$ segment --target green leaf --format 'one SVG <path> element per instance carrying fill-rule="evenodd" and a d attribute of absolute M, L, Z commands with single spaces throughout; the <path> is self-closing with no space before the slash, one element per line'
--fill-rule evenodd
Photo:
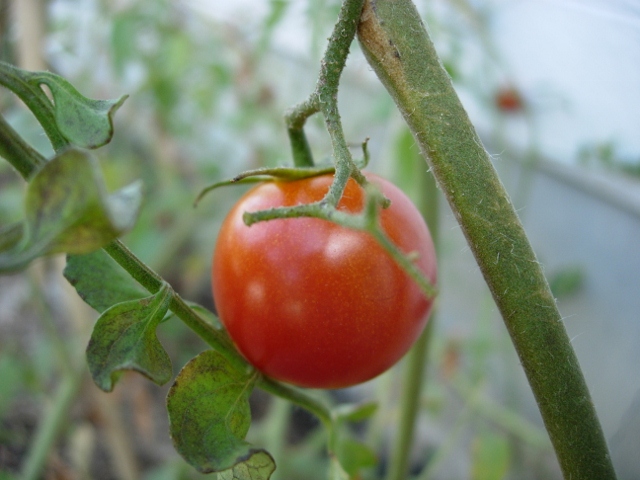
<path fill-rule="evenodd" d="M 63 78 L 50 72 L 25 72 L 30 83 L 38 85 L 44 84 L 50 89 L 54 102 L 54 112 L 56 123 L 61 134 L 70 142 L 80 147 L 92 149 L 105 145 L 110 141 L 113 135 L 113 115 L 129 96 L 125 95 L 116 100 L 96 100 L 87 98 L 78 92 L 73 85 Z"/>
<path fill-rule="evenodd" d="M 172 373 L 171 360 L 156 336 L 156 328 L 167 312 L 172 296 L 172 289 L 165 283 L 162 288 L 154 295 L 146 298 L 119 303 L 108 309 L 100 316 L 93 330 L 86 354 L 90 372 L 94 381 L 98 387 L 107 392 L 112 390 L 121 372 L 125 370 L 132 370 L 141 373 L 158 385 L 163 385 L 171 379 Z"/>
<path fill-rule="evenodd" d="M 103 250 L 98 250 L 84 255 L 69 255 L 63 274 L 68 281 L 73 285 L 80 297 L 89 305 L 97 311 L 101 313 L 110 307 L 122 302 L 143 298 L 148 293 L 138 283 Z"/>
<path fill-rule="evenodd" d="M 491 433 L 485 433 L 475 439 L 473 443 L 472 454 L 471 480 L 500 480 L 504 478 L 508 472 L 510 461 L 510 449 L 508 440 L 502 436 Z"/>
<path fill-rule="evenodd" d="M 335 407 L 332 412 L 337 421 L 341 421 L 358 422 L 366 420 L 372 417 L 375 413 L 378 407 L 377 402 L 365 402 L 367 403 L 353 404 L 345 404 Z"/>
<path fill-rule="evenodd" d="M 167 396 L 167 405 L 170 423 L 170 432 L 175 448 L 185 460 L 202 473 L 218 472 L 221 479 L 235 479 L 268 480 L 275 469 L 275 464 L 268 452 L 254 447 L 244 440 L 251 421 L 248 400 L 255 381 L 254 373 L 235 371 L 220 354 L 212 350 L 207 350 L 194 358 L 184 367 L 177 377 Z"/>
<path fill-rule="evenodd" d="M 349 475 L 356 476 L 361 469 L 373 467 L 377 465 L 378 461 L 376 454 L 370 447 L 349 437 L 346 437 L 339 440 L 337 448 L 337 454 L 340 464 Z"/>
<path fill-rule="evenodd" d="M 329 475 L 328 476 L 329 480 L 350 480 L 350 476 L 344 469 L 338 460 L 335 456 L 331 456 L 330 459 Z"/>
<path fill-rule="evenodd" d="M 102 247 L 133 227 L 141 204 L 141 183 L 134 183 L 111 195 L 107 194 L 97 161 L 92 155 L 78 149 L 70 149 L 55 157 L 34 175 L 28 185 L 25 200 L 26 217 L 23 242 L 0 254 L 0 272 L 16 270 L 25 267 L 32 259 L 43 255 L 64 252 L 75 254 L 84 254 Z"/>

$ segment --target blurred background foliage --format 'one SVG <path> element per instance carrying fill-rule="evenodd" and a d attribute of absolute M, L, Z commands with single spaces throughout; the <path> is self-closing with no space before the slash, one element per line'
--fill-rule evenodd
<path fill-rule="evenodd" d="M 248 169 L 291 162 L 282 113 L 312 92 L 322 52 L 341 3 L 337 0 L 262 0 L 239 2 L 104 0 L 3 0 L 0 4 L 0 58 L 30 70 L 49 69 L 69 79 L 85 95 L 96 99 L 131 95 L 116 116 L 116 135 L 111 144 L 97 151 L 108 185 L 114 189 L 140 177 L 145 181 L 145 204 L 136 228 L 124 238 L 125 243 L 185 297 L 213 309 L 209 279 L 211 253 L 219 222 L 244 188 L 226 188 L 212 193 L 194 209 L 193 201 L 202 187 Z M 96 314 L 85 307 L 60 277 L 62 258 L 41 260 L 23 273 L 0 278 L 0 478 L 90 479 L 177 479 L 200 478 L 172 450 L 164 407 L 165 388 L 157 388 L 136 375 L 127 375 L 113 394 L 104 395 L 88 381 L 83 353 Z M 474 267 L 466 263 L 461 275 L 474 277 L 479 297 L 462 315 L 464 322 L 436 330 L 411 471 L 421 479 L 560 478 L 552 452 L 523 382 L 514 353 Z M 518 84 L 492 28 L 503 3 L 466 0 L 416 1 L 445 64 L 491 151 L 505 157 L 512 151 L 529 166 L 548 153 L 540 142 L 540 126 L 545 120 L 545 111 L 565 108 L 565 93 L 544 86 L 535 98 Z M 345 131 L 357 157 L 361 141 L 370 137 L 371 169 L 389 176 L 417 199 L 419 172 L 426 169 L 390 98 L 382 89 L 354 44 L 339 96 Z M 307 413 L 257 392 L 252 405 L 256 420 L 249 435 L 252 442 L 267 447 L 279 464 L 274 478 L 325 478 L 324 433 Z M 330 393 L 337 402 L 373 397 L 381 403 L 377 416 L 349 432 L 342 444 L 343 463 L 359 478 L 383 478 L 394 425 L 399 376 L 396 369 L 367 385 Z M 612 137 L 576 144 L 572 163 L 637 177 L 640 162 Z M 164 323 L 158 332 L 174 363 L 174 372 L 205 346 L 179 322 Z M 13 126 L 44 154 L 52 153 L 32 116 L 4 89 L 0 95 L 0 110 Z M 0 162 L 0 226 L 20 218 L 23 183 L 5 162 Z M 586 281 L 580 264 L 560 265 L 549 274 L 560 299 L 579 294 Z M 330 160 L 330 146 L 321 118 L 313 118 L 306 127 L 317 160 Z M 47 443 L 38 434 L 60 404 L 66 409 L 56 436 Z M 454 264 L 465 244 L 445 241 L 440 252 L 443 265 Z M 520 177 L 516 205 L 526 204 L 527 180 Z M 68 378 L 74 378 L 66 402 L 58 402 Z M 41 461 L 46 473 L 29 473 L 29 466 Z M 444 280 L 455 283 L 456 276 L 444 274 Z M 370 446 L 362 449 L 356 439 Z"/>

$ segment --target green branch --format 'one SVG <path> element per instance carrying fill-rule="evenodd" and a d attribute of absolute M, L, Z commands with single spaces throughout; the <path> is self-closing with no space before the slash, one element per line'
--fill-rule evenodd
<path fill-rule="evenodd" d="M 387 476 L 387 480 L 404 480 L 409 472 L 411 449 L 414 439 L 415 428 L 420 410 L 419 406 L 422 398 L 428 359 L 436 316 L 436 312 L 431 312 L 428 322 L 424 330 L 409 352 L 405 357 L 403 380 L 401 384 L 399 419 L 397 433 L 392 449 Z M 432 175 L 422 167 L 417 179 L 421 188 L 417 204 L 429 228 L 437 254 L 439 251 L 439 193 Z"/>
<path fill-rule="evenodd" d="M 615 475 L 606 444 L 589 392 L 547 282 L 515 211 L 444 69 L 415 7 L 410 0 L 379 0 L 366 3 L 358 33 L 360 42 L 369 62 L 397 104 L 419 145 L 463 230 L 507 327 L 536 399 L 564 475 L 568 479 L 614 479 Z"/>
<path fill-rule="evenodd" d="M 343 131 L 337 103 L 337 96 L 340 78 L 348 56 L 351 44 L 355 36 L 364 0 L 345 0 L 334 28 L 322 61 L 318 80 L 314 92 L 305 100 L 288 111 L 285 116 L 296 167 L 314 165 L 304 131 L 304 124 L 309 117 L 319 112 L 323 114 L 331 139 L 336 170 L 333 182 L 325 201 L 334 207 L 340 199 L 348 180 L 352 175 L 359 183 L 367 183 L 353 161 Z"/>

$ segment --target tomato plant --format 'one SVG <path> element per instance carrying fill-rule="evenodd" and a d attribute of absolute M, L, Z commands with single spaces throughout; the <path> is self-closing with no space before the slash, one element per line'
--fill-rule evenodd
<path fill-rule="evenodd" d="M 318 218 L 299 218 L 277 219 L 248 226 L 243 221 L 243 213 L 283 206 L 292 206 L 321 200 L 329 189 L 334 176 L 329 174 L 295 181 L 276 181 L 262 183 L 245 194 L 232 209 L 222 225 L 214 252 L 212 279 L 214 299 L 220 318 L 240 352 L 258 369 L 270 377 L 305 387 L 322 388 L 341 388 L 367 381 L 388 369 L 402 357 L 420 334 L 426 323 L 432 302 L 369 233 L 353 230 Z M 386 180 L 369 173 L 368 177 L 392 203 L 380 213 L 381 227 L 393 243 L 406 254 L 416 252 L 416 265 L 433 284 L 436 280 L 436 261 L 432 239 L 421 214 L 402 191 Z M 363 188 L 350 178 L 338 207 L 342 212 L 359 213 L 363 209 L 365 197 Z"/>

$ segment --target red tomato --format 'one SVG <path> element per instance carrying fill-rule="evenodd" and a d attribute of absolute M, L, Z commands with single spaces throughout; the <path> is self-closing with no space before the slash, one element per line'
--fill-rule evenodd
<path fill-rule="evenodd" d="M 215 249 L 212 270 L 213 295 L 220 318 L 240 352 L 259 370 L 272 378 L 304 387 L 321 388 L 342 388 L 369 380 L 388 369 L 404 355 L 424 328 L 432 305 L 417 285 L 395 262 L 370 234 L 345 228 L 324 220 L 311 218 L 277 219 L 246 226 L 241 217 L 245 213 L 281 206 L 290 206 L 318 201 L 326 194 L 333 179 L 332 174 L 302 180 L 265 182 L 247 192 L 234 207 L 223 222 Z M 436 261 L 432 239 L 421 215 L 405 194 L 391 183 L 372 174 L 367 174 L 367 179 L 379 186 L 392 205 L 381 212 L 381 225 L 391 240 L 405 253 L 418 252 L 416 264 L 432 283 L 436 283 Z M 364 190 L 350 178 L 338 208 L 344 211 L 361 212 L 364 201 Z"/>
<path fill-rule="evenodd" d="M 495 103 L 498 109 L 506 113 L 516 113 L 522 111 L 524 108 L 524 102 L 518 90 L 512 87 L 506 87 L 497 91 L 495 95 Z"/>

